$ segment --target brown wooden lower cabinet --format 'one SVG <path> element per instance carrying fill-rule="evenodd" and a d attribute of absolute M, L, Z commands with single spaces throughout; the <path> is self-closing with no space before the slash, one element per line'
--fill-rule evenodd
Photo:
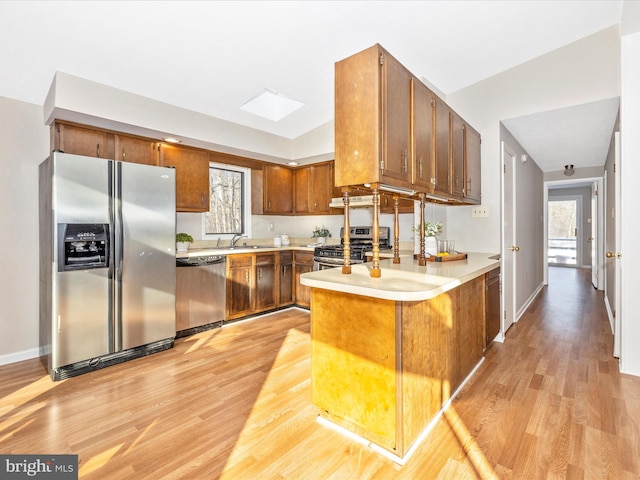
<path fill-rule="evenodd" d="M 294 301 L 296 305 L 309 308 L 310 306 L 310 287 L 300 284 L 300 276 L 304 273 L 313 271 L 313 252 L 298 251 L 294 251 L 294 279 L 293 283 L 295 287 L 294 297 Z"/>
<path fill-rule="evenodd" d="M 294 304 L 293 271 L 293 251 L 288 251 L 286 252 L 280 252 L 279 275 L 279 293 L 278 306 L 284 306 Z"/>
<path fill-rule="evenodd" d="M 497 268 L 485 274 L 485 348 L 490 344 L 500 331 L 501 310 L 500 303 L 500 268 Z"/>
<path fill-rule="evenodd" d="M 311 288 L 311 341 L 312 401 L 321 409 L 321 415 L 399 456 L 404 456 L 416 439 L 482 358 L 484 325 L 483 275 L 429 300 L 411 302 L 386 300 L 315 288 Z"/>
<path fill-rule="evenodd" d="M 255 292 L 255 311 L 258 312 L 275 308 L 277 304 L 278 292 L 276 270 L 277 266 L 276 258 L 279 253 L 264 253 L 255 255 L 255 283 L 256 287 Z"/>
<path fill-rule="evenodd" d="M 227 270 L 226 281 L 226 320 L 237 318 L 252 314 L 255 309 L 255 302 L 252 294 L 254 278 L 253 272 L 254 258 L 254 254 L 239 254 L 227 256 L 226 266 Z"/>
<path fill-rule="evenodd" d="M 284 251 L 282 252 L 242 253 L 227 256 L 226 303 L 226 320 L 232 320 L 252 315 L 294 303 L 293 266 L 293 251 Z"/>

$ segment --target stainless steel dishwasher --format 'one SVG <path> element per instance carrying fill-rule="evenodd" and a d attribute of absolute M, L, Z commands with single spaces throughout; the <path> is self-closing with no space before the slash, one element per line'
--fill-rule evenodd
<path fill-rule="evenodd" d="M 176 259 L 176 338 L 182 337 L 221 326 L 224 320 L 225 311 L 226 259 L 224 255 L 210 255 Z"/>

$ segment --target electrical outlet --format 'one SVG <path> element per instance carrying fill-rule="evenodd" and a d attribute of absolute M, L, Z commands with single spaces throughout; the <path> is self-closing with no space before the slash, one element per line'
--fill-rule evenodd
<path fill-rule="evenodd" d="M 477 206 L 472 207 L 472 217 L 475 218 L 484 217 L 488 217 L 489 215 L 489 211 L 487 206 L 479 205 Z"/>

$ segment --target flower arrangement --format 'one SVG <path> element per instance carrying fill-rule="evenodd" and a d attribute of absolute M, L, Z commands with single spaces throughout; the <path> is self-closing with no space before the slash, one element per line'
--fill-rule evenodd
<path fill-rule="evenodd" d="M 315 226 L 312 235 L 313 238 L 324 237 L 330 237 L 331 235 L 329 230 L 323 225 L 324 226 Z"/>
<path fill-rule="evenodd" d="M 442 222 L 435 222 L 425 221 L 425 236 L 430 237 L 434 236 L 442 230 L 443 226 Z M 412 231 L 418 234 L 420 233 L 420 225 L 415 225 L 412 227 Z"/>

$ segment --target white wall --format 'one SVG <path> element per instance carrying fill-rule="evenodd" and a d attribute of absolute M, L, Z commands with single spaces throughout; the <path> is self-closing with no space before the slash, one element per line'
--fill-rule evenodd
<path fill-rule="evenodd" d="M 637 220 L 637 184 L 640 177 L 640 135 L 640 69 L 640 32 L 622 36 L 621 45 L 621 106 L 620 115 L 621 137 L 621 207 L 620 218 L 622 222 L 621 235 L 621 292 L 622 296 L 620 309 L 617 313 L 621 315 L 621 372 L 640 376 L 640 323 L 638 317 L 640 310 L 640 297 L 637 292 L 638 274 L 640 270 L 640 224 Z"/>
<path fill-rule="evenodd" d="M 447 225 L 451 230 L 449 235 L 456 238 L 462 250 L 475 251 L 498 252 L 500 248 L 500 211 L 501 207 L 500 190 L 501 161 L 500 156 L 500 121 L 534 113 L 587 103 L 619 96 L 619 36 L 617 27 L 612 27 L 585 38 L 461 90 L 447 95 L 447 102 L 482 135 L 482 204 L 489 207 L 490 216 L 486 218 L 471 218 L 471 207 L 461 207 L 449 208 L 447 212 Z M 517 35 L 517 26 L 505 25 L 505 42 L 509 42 L 509 35 Z"/>
<path fill-rule="evenodd" d="M 0 190 L 0 224 L 3 228 L 0 238 L 0 270 L 2 277 L 0 292 L 0 365 L 38 356 L 39 274 L 38 207 L 39 196 L 38 185 L 38 166 L 49 154 L 49 131 L 42 121 L 42 107 L 35 105 L 0 97 Z"/>
<path fill-rule="evenodd" d="M 516 181 L 513 190 L 515 194 L 516 216 L 515 222 L 516 230 L 516 243 L 520 250 L 517 254 L 517 274 L 514 280 L 516 296 L 515 301 L 516 312 L 520 313 L 526 308 L 544 282 L 544 233 L 543 213 L 544 205 L 543 174 L 533 158 L 510 133 L 507 128 L 501 125 L 501 138 L 519 160 L 523 154 L 527 154 L 528 162 L 516 161 L 514 166 Z"/>

